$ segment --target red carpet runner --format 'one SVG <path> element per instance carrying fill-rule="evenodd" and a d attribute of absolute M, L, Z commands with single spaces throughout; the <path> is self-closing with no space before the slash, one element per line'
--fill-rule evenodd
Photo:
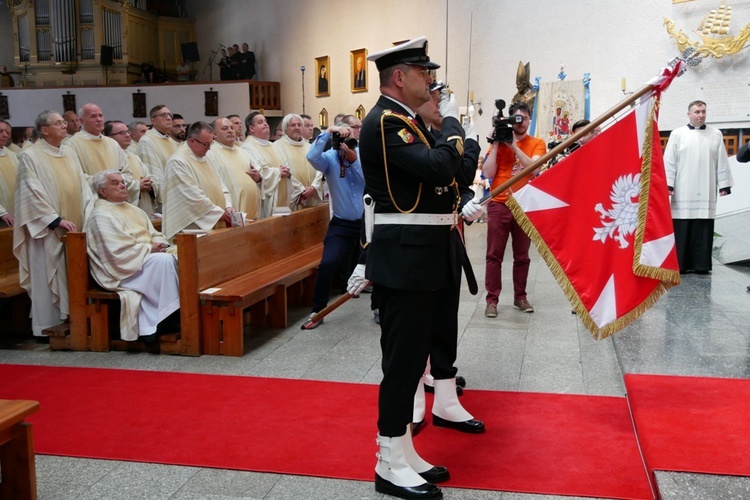
<path fill-rule="evenodd" d="M 41 411 L 32 417 L 37 452 L 43 454 L 210 467 L 373 481 L 376 445 L 376 385 L 160 372 L 0 364 L 0 399 L 27 399 L 41 401 Z M 474 414 L 485 420 L 488 432 L 478 436 L 428 426 L 414 441 L 423 458 L 450 467 L 452 479 L 445 486 L 548 494 L 643 499 L 652 498 L 647 476 L 639 454 L 625 398 L 468 390 L 462 401 Z"/>
<path fill-rule="evenodd" d="M 625 381 L 643 453 L 650 468 L 656 470 L 750 476 L 750 380 L 650 375 L 625 375 Z"/>

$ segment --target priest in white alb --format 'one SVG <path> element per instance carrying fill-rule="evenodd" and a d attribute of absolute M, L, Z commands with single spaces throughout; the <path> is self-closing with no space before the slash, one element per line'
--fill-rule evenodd
<path fill-rule="evenodd" d="M 262 203 L 262 217 L 272 216 L 276 207 L 290 208 L 292 197 L 292 185 L 290 168 L 283 163 L 278 153 L 270 141 L 270 128 L 265 116 L 256 111 L 250 113 L 246 118 L 245 122 L 248 134 L 241 148 L 249 153 L 254 167 L 260 171 L 262 179 L 263 196 Z"/>
<path fill-rule="evenodd" d="M 665 172 L 670 193 L 676 250 L 681 273 L 694 272 L 698 274 L 708 274 L 712 269 L 712 255 L 717 196 L 730 195 L 733 180 L 721 131 L 717 128 L 706 125 L 706 104 L 702 101 L 692 101 L 688 107 L 688 124 L 671 131 L 664 155 Z"/>
<path fill-rule="evenodd" d="M 261 205 L 261 181 L 260 172 L 252 166 L 250 155 L 236 144 L 235 129 L 232 122 L 227 118 L 219 118 L 213 122 L 215 141 L 206 156 L 208 160 L 217 170 L 222 180 L 228 189 L 232 197 L 232 205 L 235 210 L 245 213 L 248 219 L 260 219 Z"/>
<path fill-rule="evenodd" d="M 144 211 L 127 202 L 128 194 L 122 175 L 116 169 L 101 171 L 92 179 L 99 198 L 84 225 L 91 272 L 95 280 L 105 289 L 117 292 L 121 302 L 120 335 L 123 340 L 131 341 L 156 334 L 157 325 L 179 309 L 179 292 L 177 260 L 164 236 L 155 229 Z"/>
<path fill-rule="evenodd" d="M 131 133 L 127 125 L 123 122 L 115 120 L 105 122 L 103 134 L 117 142 L 123 151 L 127 159 L 132 178 L 138 182 L 140 191 L 136 205 L 150 216 L 157 211 L 157 206 L 155 200 L 155 193 L 158 189 L 158 182 L 150 175 L 149 168 L 133 150 L 130 146 L 132 142 Z"/>
<path fill-rule="evenodd" d="M 207 231 L 216 227 L 231 227 L 231 215 L 235 210 L 232 206 L 232 199 L 228 190 L 220 178 L 215 168 L 206 160 L 206 154 L 211 146 L 214 136 L 212 126 L 200 121 L 191 125 L 187 140 L 167 162 L 166 193 L 166 200 L 163 207 L 163 232 L 169 241 L 179 232 L 186 229 L 195 229 Z"/>
<path fill-rule="evenodd" d="M 307 154 L 310 148 L 310 143 L 302 137 L 303 119 L 298 114 L 287 114 L 282 121 L 282 131 L 284 135 L 278 140 L 273 143 L 273 147 L 277 150 L 284 164 L 290 167 L 293 189 L 290 207 L 293 211 L 301 208 L 314 206 L 322 203 L 323 196 L 323 174 L 313 168 L 307 159 Z"/>
<path fill-rule="evenodd" d="M 94 199 L 77 157 L 71 148 L 61 144 L 66 135 L 65 120 L 56 111 L 44 111 L 36 118 L 35 125 L 39 138 L 34 145 L 27 148 L 20 154 L 15 194 L 14 233 L 13 252 L 19 262 L 19 283 L 28 293 L 31 299 L 32 332 L 36 336 L 41 336 L 44 329 L 57 325 L 67 319 L 69 312 L 67 268 L 64 245 L 60 238 L 69 231 L 76 231 L 83 226 L 86 206 Z"/>
<path fill-rule="evenodd" d="M 150 174 L 156 181 L 154 196 L 158 205 L 164 204 L 163 195 L 163 190 L 165 186 L 167 161 L 177 150 L 180 145 L 169 135 L 172 127 L 172 113 L 165 105 L 160 104 L 153 107 L 150 111 L 152 129 L 148 130 L 138 141 L 137 153 L 140 158 L 149 168 Z"/>
<path fill-rule="evenodd" d="M 11 134 L 12 130 L 11 126 L 7 121 L 0 119 L 0 227 L 8 227 L 13 226 L 14 220 L 13 214 L 14 210 L 14 193 L 16 180 L 18 161 L 16 154 L 7 147 L 11 142 Z"/>
<path fill-rule="evenodd" d="M 117 169 L 122 173 L 128 190 L 128 201 L 137 205 L 140 192 L 140 183 L 133 178 L 127 158 L 119 145 L 112 139 L 102 134 L 105 122 L 101 108 L 95 104 L 88 103 L 82 107 L 79 114 L 82 128 L 65 142 L 65 145 L 71 147 L 77 155 L 90 186 L 94 175 L 100 171 L 111 169 Z"/>

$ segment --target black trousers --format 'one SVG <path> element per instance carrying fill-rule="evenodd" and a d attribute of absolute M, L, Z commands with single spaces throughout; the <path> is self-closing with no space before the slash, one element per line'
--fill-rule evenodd
<path fill-rule="evenodd" d="M 448 331 L 448 324 L 456 325 L 457 319 L 457 286 L 451 286 L 435 291 L 408 290 L 394 289 L 375 284 L 380 312 L 381 340 L 383 379 L 380 385 L 378 429 L 381 435 L 391 437 L 404 435 L 407 426 L 412 420 L 414 395 L 423 374 L 428 355 L 437 356 L 434 361 L 439 366 L 452 365 L 455 360 L 456 344 L 455 337 L 457 330 L 454 326 L 452 341 L 440 332 Z M 434 344 L 448 342 L 444 349 L 433 349 Z M 452 358 L 451 362 L 443 361 L 443 357 Z"/>
<path fill-rule="evenodd" d="M 712 270 L 712 252 L 714 228 L 714 219 L 674 219 L 673 222 L 677 256 L 681 273 L 688 271 L 706 272 Z"/>
<path fill-rule="evenodd" d="M 327 306 L 329 300 L 332 281 L 336 272 L 342 267 L 347 280 L 356 264 L 358 255 L 361 225 L 361 220 L 349 221 L 334 217 L 330 221 L 324 241 L 323 255 L 318 270 L 314 287 L 312 312 L 318 312 Z"/>

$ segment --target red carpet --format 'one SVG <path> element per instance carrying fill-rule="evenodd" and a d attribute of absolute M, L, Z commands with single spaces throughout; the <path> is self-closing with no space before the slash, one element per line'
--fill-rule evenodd
<path fill-rule="evenodd" d="M 37 453 L 45 454 L 210 467 L 373 481 L 376 446 L 376 385 L 142 371 L 15 365 L 0 365 L 0 399 L 28 399 L 40 401 L 42 410 L 33 417 Z M 652 498 L 648 479 L 638 451 L 626 400 L 618 398 L 469 390 L 461 401 L 486 423 L 488 431 L 482 435 L 469 435 L 429 426 L 414 440 L 423 457 L 435 463 L 450 466 L 452 479 L 445 486 L 548 494 L 621 498 Z"/>
<path fill-rule="evenodd" d="M 643 454 L 650 469 L 658 470 L 750 476 L 750 380 L 649 375 L 625 375 L 625 381 Z"/>

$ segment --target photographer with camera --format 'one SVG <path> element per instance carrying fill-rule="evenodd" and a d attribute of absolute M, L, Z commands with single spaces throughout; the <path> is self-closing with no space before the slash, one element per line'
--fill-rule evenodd
<path fill-rule="evenodd" d="M 494 197 L 487 206 L 488 217 L 485 286 L 487 290 L 485 316 L 492 318 L 497 317 L 497 305 L 501 287 L 501 272 L 503 256 L 510 235 L 512 238 L 513 260 L 514 307 L 524 312 L 533 313 L 535 308 L 527 301 L 526 287 L 530 261 L 529 256 L 530 239 L 521 228 L 506 205 L 510 189 Z M 483 167 L 484 176 L 492 179 L 491 189 L 495 188 L 546 153 L 545 141 L 528 135 L 527 131 L 530 124 L 530 110 L 524 102 L 516 102 L 511 105 L 508 119 L 502 118 L 502 109 L 506 104 L 500 100 L 495 102 L 499 112 L 494 121 L 495 128 L 492 140 L 492 149 Z M 534 171 L 513 186 L 518 190 L 531 180 L 539 171 Z"/>
<path fill-rule="evenodd" d="M 330 201 L 333 214 L 324 241 L 324 248 L 314 287 L 312 315 L 324 309 L 328 303 L 333 277 L 343 262 L 347 278 L 357 263 L 361 227 L 364 208 L 362 200 L 365 183 L 358 153 L 358 140 L 362 122 L 353 115 L 347 115 L 342 120 L 319 135 L 313 143 L 307 155 L 307 159 L 313 167 L 324 175 L 327 180 L 330 192 Z M 324 152 L 326 144 L 330 138 L 333 147 Z M 311 324 L 308 329 L 316 328 L 323 320 Z"/>

